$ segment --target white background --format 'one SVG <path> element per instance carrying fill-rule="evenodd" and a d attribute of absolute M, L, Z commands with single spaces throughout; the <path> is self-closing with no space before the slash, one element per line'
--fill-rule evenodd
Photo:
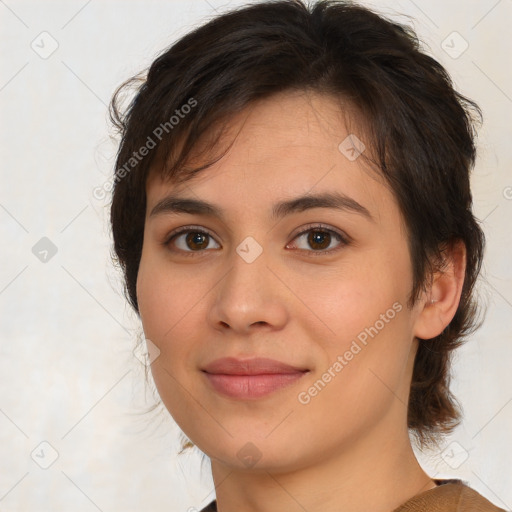
<path fill-rule="evenodd" d="M 132 354 L 139 325 L 123 299 L 120 278 L 111 265 L 107 202 L 93 198 L 92 190 L 110 180 L 116 147 L 110 139 L 106 107 L 115 88 L 124 80 L 150 65 L 156 54 L 190 29 L 228 7 L 244 3 L 219 0 L 153 1 L 0 1 L 2 57 L 0 67 L 1 144 L 0 233 L 1 237 L 0 294 L 1 334 L 0 357 L 0 511 L 74 511 L 78 512 L 181 511 L 199 509 L 214 498 L 208 462 L 200 472 L 200 454 L 177 455 L 179 430 L 166 413 L 142 413 L 152 403 L 151 392 L 145 389 L 143 366 Z M 388 15 L 406 14 L 433 54 L 448 68 L 458 89 L 481 104 L 486 119 L 479 138 L 480 157 L 473 178 L 475 213 L 483 222 L 488 241 L 484 272 L 479 291 L 489 310 L 483 327 L 457 354 L 453 387 L 465 410 L 464 424 L 437 450 L 420 456 L 421 462 L 433 477 L 460 477 L 499 506 L 512 510 L 512 375 L 512 288 L 511 241 L 512 194 L 511 147 L 512 85 L 511 0 L 436 1 L 385 0 L 365 3 Z M 31 250 L 42 237 L 49 237 L 58 252 L 43 263 Z M 33 50 L 50 51 L 53 39 L 59 46 L 53 54 L 44 59 Z M 458 53 L 465 48 L 464 39 L 469 47 L 455 59 L 442 49 Z M 49 464 L 58 453 L 58 459 L 46 470 L 39 466 Z"/>

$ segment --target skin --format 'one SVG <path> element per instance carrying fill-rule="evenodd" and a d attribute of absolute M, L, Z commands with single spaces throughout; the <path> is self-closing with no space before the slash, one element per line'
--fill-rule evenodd
<path fill-rule="evenodd" d="M 407 426 L 407 402 L 418 338 L 429 339 L 439 334 L 454 316 L 460 296 L 465 262 L 464 247 L 456 246 L 448 252 L 445 271 L 434 276 L 434 281 L 411 310 L 406 306 L 412 286 L 412 269 L 403 219 L 392 193 L 360 157 L 351 162 L 337 147 L 348 135 L 338 104 L 329 96 L 293 92 L 258 101 L 231 121 L 235 143 L 224 158 L 185 184 L 177 185 L 161 179 L 155 171 L 147 181 L 147 211 L 142 255 L 137 283 L 137 295 L 145 336 L 161 350 L 151 369 L 163 403 L 189 439 L 210 457 L 219 512 L 322 511 L 389 511 L 421 492 L 436 486 L 418 464 L 411 447 Z M 257 400 L 238 400 L 220 395 L 211 388 L 200 369 L 210 361 L 227 356 L 246 358 L 254 356 L 267 357 L 311 370 L 296 383 Z M 372 218 L 351 210 L 316 208 L 293 213 L 277 221 L 269 218 L 273 203 L 301 195 L 338 191 L 367 208 Z M 299 403 L 298 394 L 308 390 L 350 347 L 355 338 L 397 303 L 403 307 L 307 404 Z M 182 197 L 206 200 L 225 210 L 223 218 L 207 215 L 168 212 L 150 216 L 153 207 L 171 192 Z M 172 231 L 191 224 L 211 233 L 200 250 L 183 235 L 165 245 Z M 308 233 L 296 236 L 316 223 L 350 237 L 346 244 L 322 230 L 325 242 L 308 243 Z M 250 235 L 264 251 L 249 264 L 235 250 Z M 237 455 L 242 448 L 259 460 L 253 466 Z M 315 251 L 333 249 L 327 254 L 315 255 Z"/>

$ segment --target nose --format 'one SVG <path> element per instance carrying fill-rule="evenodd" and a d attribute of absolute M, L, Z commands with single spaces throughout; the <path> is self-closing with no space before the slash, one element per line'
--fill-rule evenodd
<path fill-rule="evenodd" d="M 249 334 L 255 330 L 265 329 L 270 330 L 279 330 L 286 324 L 289 314 L 290 292 L 276 274 L 274 266 L 265 250 L 253 261 L 244 257 L 243 253 L 234 252 L 229 261 L 230 266 L 226 273 L 212 292 L 213 299 L 208 314 L 208 321 L 213 328 L 224 331 L 231 329 L 239 334 Z"/>

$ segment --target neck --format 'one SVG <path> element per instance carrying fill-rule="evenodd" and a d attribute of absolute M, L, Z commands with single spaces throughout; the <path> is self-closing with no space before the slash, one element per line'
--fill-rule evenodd
<path fill-rule="evenodd" d="M 378 436 L 372 433 L 338 452 L 325 455 L 312 464 L 285 472 L 279 472 L 270 467 L 251 471 L 234 468 L 212 459 L 212 473 L 216 489 L 218 512 L 274 512 L 279 509 L 291 512 L 333 512 L 342 510 L 349 512 L 390 512 L 417 494 L 433 488 L 435 484 L 419 465 L 412 449 L 406 427 L 401 433 L 384 430 L 380 426 Z"/>

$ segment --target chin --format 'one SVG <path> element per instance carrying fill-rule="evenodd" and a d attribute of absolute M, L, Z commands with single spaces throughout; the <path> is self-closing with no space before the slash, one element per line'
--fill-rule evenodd
<path fill-rule="evenodd" d="M 269 472 L 275 474 L 290 472 L 308 466 L 308 454 L 298 451 L 304 449 L 304 443 L 296 442 L 288 437 L 277 436 L 272 440 L 268 439 L 260 439 L 256 436 L 251 436 L 249 432 L 245 437 L 230 437 L 226 435 L 222 443 L 216 442 L 212 443 L 211 439 L 197 445 L 212 461 L 236 471 L 244 471 L 256 473 L 261 472 Z"/>

